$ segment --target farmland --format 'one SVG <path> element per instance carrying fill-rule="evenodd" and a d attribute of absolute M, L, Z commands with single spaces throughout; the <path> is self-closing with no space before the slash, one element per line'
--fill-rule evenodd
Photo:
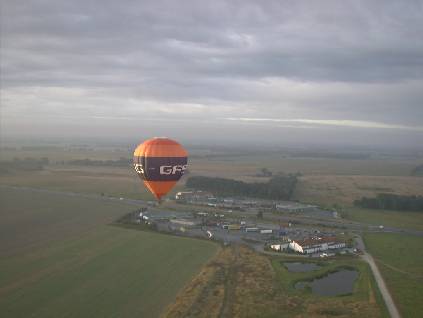
<path fill-rule="evenodd" d="M 299 172 L 305 175 L 333 175 L 337 176 L 352 175 L 383 176 L 409 176 L 412 170 L 420 161 L 416 159 L 400 158 L 382 158 L 352 159 L 320 158 L 306 157 L 292 157 L 289 152 L 281 152 L 279 153 L 268 153 L 240 155 L 236 156 L 225 155 L 209 157 L 197 157 L 190 159 L 190 168 L 194 173 L 201 172 L 205 175 L 214 174 L 218 171 L 222 172 L 218 176 L 236 177 L 247 176 L 256 174 L 258 169 L 265 167 L 274 172 L 294 173 Z"/>
<path fill-rule="evenodd" d="M 262 168 L 266 168 L 275 173 L 279 172 L 290 173 L 301 173 L 294 195 L 294 199 L 304 202 L 329 206 L 336 205 L 350 206 L 355 199 L 359 199 L 364 196 L 373 196 L 381 192 L 401 194 L 423 195 L 423 178 L 410 176 L 410 172 L 420 162 L 418 159 L 394 158 L 343 159 L 325 158 L 293 158 L 286 154 L 280 154 L 269 154 L 242 156 L 226 156 L 207 158 L 194 158 L 190 163 L 190 170 L 193 175 L 203 175 L 213 177 L 225 177 L 250 182 L 266 182 L 267 178 L 257 177 L 258 171 Z"/>
<path fill-rule="evenodd" d="M 2 243 L 0 247 L 0 256 L 5 256 L 27 252 L 35 248 L 47 246 L 55 241 L 74 237 L 94 229 L 99 225 L 107 224 L 122 215 L 132 210 L 133 206 L 128 205 L 118 202 L 107 202 L 95 199 L 38 191 L 0 187 L 1 216 L 0 233 Z"/>
<path fill-rule="evenodd" d="M 342 216 L 347 219 L 359 222 L 366 223 L 374 225 L 381 225 L 400 228 L 418 230 L 423 231 L 423 213 L 419 212 L 398 211 L 380 210 L 374 210 L 358 208 L 345 208 L 342 213 Z"/>
<path fill-rule="evenodd" d="M 411 171 L 422 162 L 419 158 L 379 156 L 358 159 L 340 158 L 299 157 L 286 152 L 277 153 L 273 152 L 265 153 L 251 152 L 235 155 L 228 151 L 201 155 L 199 150 L 189 149 L 192 155 L 189 160 L 189 176 L 203 176 L 231 178 L 248 182 L 266 182 L 269 178 L 259 177 L 258 173 L 263 167 L 275 173 L 302 173 L 293 198 L 305 202 L 327 205 L 351 205 L 354 200 L 365 196 L 369 197 L 381 192 L 388 193 L 422 195 L 423 191 L 423 178 L 410 175 Z M 78 159 L 103 160 L 117 160 L 121 158 L 131 158 L 132 154 L 131 149 L 106 147 L 94 148 L 67 148 L 54 147 L 45 149 L 4 150 L 1 154 L 1 160 L 10 160 L 15 157 L 23 159 L 27 157 L 39 158 L 46 157 L 51 163 L 43 170 L 0 175 L 0 184 L 36 187 L 88 193 L 103 193 L 107 195 L 120 196 L 131 198 L 152 199 L 151 195 L 146 191 L 131 167 L 80 166 L 70 165 L 70 161 Z M 179 184 L 181 190 L 185 181 L 184 177 Z"/>
<path fill-rule="evenodd" d="M 423 194 L 423 178 L 419 177 L 403 176 L 389 176 L 353 175 L 325 175 L 315 176 L 305 175 L 299 179 L 297 189 L 294 195 L 297 200 L 325 205 L 334 205 L 351 206 L 354 200 L 362 198 L 363 196 L 372 197 L 379 193 L 391 193 L 409 195 L 419 195 Z"/>
<path fill-rule="evenodd" d="M 90 317 L 94 316 L 109 317 L 157 316 L 183 286 L 217 250 L 217 245 L 209 242 L 167 236 L 154 233 L 128 230 L 106 224 L 133 208 L 121 203 L 55 194 L 1 188 L 1 227 L 2 242 L 0 258 L 0 310 L 5 317 L 56 317 L 61 316 Z"/>
<path fill-rule="evenodd" d="M 0 184 L 49 189 L 63 191 L 70 191 L 82 193 L 90 193 L 110 195 L 118 197 L 123 196 L 125 197 L 150 199 L 152 198 L 143 187 L 139 179 L 132 170 L 131 167 L 126 168 L 84 167 L 60 166 L 61 167 L 53 166 L 41 171 L 25 172 L 19 172 L 12 174 L 0 176 Z"/>
<path fill-rule="evenodd" d="M 422 285 L 423 279 L 423 271 L 422 267 L 423 261 L 423 255 L 421 247 L 423 243 L 423 237 L 410 236 L 399 234 L 378 233 L 376 234 L 366 234 L 364 238 L 367 248 L 374 258 L 394 299 L 400 311 L 404 317 L 420 317 L 423 310 L 421 299 L 423 291 Z"/>

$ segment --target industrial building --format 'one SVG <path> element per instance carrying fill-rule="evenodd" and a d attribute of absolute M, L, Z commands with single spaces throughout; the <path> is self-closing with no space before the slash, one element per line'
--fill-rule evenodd
<path fill-rule="evenodd" d="M 289 249 L 289 245 L 290 243 L 286 242 L 288 243 L 272 244 L 271 243 L 270 248 L 273 250 L 281 252 Z"/>
<path fill-rule="evenodd" d="M 312 237 L 305 239 L 291 242 L 289 248 L 297 252 L 304 254 L 312 254 L 317 253 L 323 251 L 332 250 L 346 247 L 346 243 L 338 240 L 336 237 Z"/>
<path fill-rule="evenodd" d="M 311 212 L 315 211 L 318 207 L 314 205 L 308 205 L 297 203 L 288 202 L 286 203 L 279 203 L 275 206 L 277 211 L 294 213 L 299 212 Z"/>
<path fill-rule="evenodd" d="M 170 219 L 170 221 L 171 223 L 185 226 L 194 226 L 197 224 L 193 221 L 184 219 Z"/>
<path fill-rule="evenodd" d="M 208 202 L 216 200 L 212 193 L 205 191 L 187 191 L 183 192 L 180 192 L 176 193 L 175 197 L 176 201 L 182 201 L 192 203 L 199 203 Z"/>
<path fill-rule="evenodd" d="M 305 239 L 299 240 L 294 240 L 286 239 L 282 242 L 274 243 L 269 246 L 273 250 L 282 252 L 283 251 L 290 250 L 302 254 L 313 254 L 325 251 L 338 249 L 346 247 L 346 243 L 338 240 L 336 237 L 310 237 Z"/>

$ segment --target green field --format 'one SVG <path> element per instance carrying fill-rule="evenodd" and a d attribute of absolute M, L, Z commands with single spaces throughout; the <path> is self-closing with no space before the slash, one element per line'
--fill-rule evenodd
<path fill-rule="evenodd" d="M 12 148 L 6 149 L 1 149 L 0 160 L 11 160 L 14 158 L 36 158 L 47 157 L 53 163 L 64 161 L 90 158 L 92 160 L 116 160 L 122 157 L 129 158 L 131 157 L 133 152 L 128 148 L 118 147 L 120 148 L 110 147 L 99 147 L 95 146 L 83 148 L 84 147 L 72 147 L 63 145 L 59 145 L 47 147 L 41 145 L 38 147 L 31 144 L 32 149 L 24 148 L 17 146 L 13 150 Z"/>
<path fill-rule="evenodd" d="M 290 157 L 289 153 L 285 154 L 281 152 L 280 154 L 274 153 L 246 154 L 234 156 L 220 156 L 193 158 L 190 162 L 191 169 L 195 172 L 202 170 L 221 170 L 225 167 L 226 173 L 233 175 L 240 172 L 245 175 L 257 173 L 257 169 L 265 167 L 275 172 L 295 173 L 300 172 L 306 175 L 357 175 L 380 176 L 408 176 L 412 168 L 418 165 L 420 161 L 415 159 L 395 158 L 344 159 L 326 158 L 314 158 Z"/>
<path fill-rule="evenodd" d="M 366 234 L 364 238 L 366 246 L 369 251 L 375 259 L 387 285 L 403 317 L 420 317 L 423 310 L 423 302 L 421 301 L 423 293 L 423 237 L 413 236 L 398 234 L 376 233 L 378 234 Z"/>
<path fill-rule="evenodd" d="M 111 167 L 96 167 L 74 166 L 52 166 L 40 171 L 20 172 L 4 175 L 0 175 L 0 185 L 4 185 L 48 189 L 62 191 L 68 191 L 80 193 L 88 193 L 109 196 L 146 200 L 155 200 L 154 196 L 147 190 L 143 183 L 133 170 L 132 167 L 123 168 Z M 176 192 L 181 190 L 183 180 L 167 195 L 172 198 Z"/>
<path fill-rule="evenodd" d="M 16 189 L 0 187 L 0 237 L 1 241 L 0 250 L 0 257 L 27 252 L 38 247 L 44 247 L 54 243 L 55 241 L 74 237 L 94 229 L 99 225 L 110 223 L 119 217 L 135 209 L 134 206 L 111 200 L 68 195 L 58 193 L 25 189 Z"/>
<path fill-rule="evenodd" d="M 38 188 L 84 193 L 103 194 L 107 196 L 124 197 L 128 198 L 152 200 L 153 196 L 148 192 L 141 181 L 130 167 L 124 169 L 111 167 L 76 167 L 65 166 L 61 167 L 51 167 L 41 171 L 21 172 L 0 176 L 0 184 Z"/>
<path fill-rule="evenodd" d="M 0 234 L 2 243 L 0 257 L 0 307 L 1 317 L 155 317 L 174 299 L 177 293 L 218 249 L 217 245 L 210 242 L 169 236 L 148 232 L 129 230 L 106 224 L 135 208 L 118 202 L 89 198 L 74 197 L 58 194 L 0 188 L 1 212 Z"/>
<path fill-rule="evenodd" d="M 323 261 L 300 258 L 296 259 L 291 257 L 274 257 L 272 260 L 272 265 L 276 272 L 279 281 L 282 287 L 291 294 L 301 297 L 302 301 L 304 307 L 321 307 L 322 311 L 326 311 L 329 315 L 350 315 L 354 316 L 353 312 L 359 308 L 360 315 L 371 317 L 389 317 L 381 295 L 377 287 L 369 266 L 365 263 L 357 259 L 353 259 L 349 257 L 341 257 L 328 261 Z M 298 281 L 310 281 L 314 279 L 344 268 L 359 270 L 359 276 L 354 285 L 354 292 L 350 295 L 329 297 L 314 295 L 310 289 L 296 290 L 294 287 Z M 294 262 L 292 261 L 317 263 L 322 267 L 314 271 L 298 273 L 289 272 L 283 264 L 285 262 Z"/>
<path fill-rule="evenodd" d="M 407 229 L 411 229 L 423 231 L 423 212 L 394 211 L 386 210 L 376 210 L 356 208 L 347 208 L 343 210 L 342 215 L 344 218 L 355 221 L 375 225 L 382 225 L 387 226 Z"/>
<path fill-rule="evenodd" d="M 209 242 L 178 238 L 140 231 L 127 230 L 111 226 L 102 226 L 80 238 L 58 242 L 49 248 L 35 250 L 29 253 L 0 260 L 0 310 L 5 317 L 118 317 L 155 317 L 172 301 L 179 290 L 216 251 L 217 246 Z"/>

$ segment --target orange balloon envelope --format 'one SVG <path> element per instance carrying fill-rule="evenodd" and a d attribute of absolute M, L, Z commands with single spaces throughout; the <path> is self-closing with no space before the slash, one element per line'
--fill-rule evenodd
<path fill-rule="evenodd" d="M 157 137 L 148 140 L 138 145 L 134 152 L 134 167 L 139 177 L 143 180 L 145 185 L 153 194 L 159 200 L 171 190 L 184 173 L 187 167 L 187 159 L 188 153 L 180 144 L 173 140 L 163 137 Z"/>

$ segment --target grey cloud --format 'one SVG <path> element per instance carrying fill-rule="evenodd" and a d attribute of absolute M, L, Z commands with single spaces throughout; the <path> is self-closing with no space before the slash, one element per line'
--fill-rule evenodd
<path fill-rule="evenodd" d="M 244 2 L 214 2 L 205 6 L 195 1 L 179 3 L 171 2 L 159 3 L 131 1 L 121 4 L 100 1 L 80 2 L 36 2 L 32 5 L 14 5 L 11 1 L 6 4 L 2 35 L 7 51 L 8 47 L 31 51 L 32 56 L 48 54 L 72 68 L 72 63 L 93 64 L 107 69 L 126 68 L 144 69 L 143 60 L 155 56 L 152 65 L 158 68 L 164 64 L 168 68 L 187 73 L 192 76 L 238 77 L 259 77 L 279 76 L 301 80 L 356 81 L 388 81 L 406 78 L 421 78 L 423 65 L 421 35 L 423 31 L 423 22 L 417 18 L 422 11 L 418 3 L 414 5 L 399 5 L 394 2 L 373 2 L 369 5 L 353 1 L 340 6 L 337 2 L 325 2 L 312 6 L 302 2 L 266 2 L 261 5 Z M 250 46 L 243 38 L 250 37 L 255 44 Z M 186 44 L 187 50 L 177 46 L 170 43 Z M 39 62 L 33 61 L 34 66 L 47 67 Z M 129 59 L 126 64 L 116 56 Z M 58 68 L 53 59 L 52 69 Z M 131 55 L 139 58 L 135 60 L 130 59 Z"/>
<path fill-rule="evenodd" d="M 6 116 L 18 116 L 31 103 L 38 113 L 72 113 L 73 108 L 100 117 L 150 114 L 171 120 L 176 117 L 203 119 L 237 117 L 241 112 L 245 117 L 270 118 L 373 121 L 394 125 L 420 125 L 423 120 L 423 93 L 420 88 L 423 83 L 423 19 L 423 4 L 419 1 L 209 1 L 73 1 L 10 1 L 2 1 L 1 20 L 1 65 L 2 107 Z"/>

